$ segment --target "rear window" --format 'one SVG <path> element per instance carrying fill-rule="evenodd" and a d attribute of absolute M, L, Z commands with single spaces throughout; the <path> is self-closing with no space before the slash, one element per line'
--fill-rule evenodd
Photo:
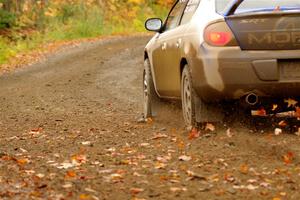
<path fill-rule="evenodd" d="M 257 12 L 271 12 L 275 10 L 284 11 L 289 11 L 296 10 L 300 11 L 300 0 L 244 0 L 238 8 L 235 13 L 238 14 L 238 13 Z M 216 0 L 216 9 L 218 13 L 223 14 L 228 8 L 231 4 L 232 0 Z"/>

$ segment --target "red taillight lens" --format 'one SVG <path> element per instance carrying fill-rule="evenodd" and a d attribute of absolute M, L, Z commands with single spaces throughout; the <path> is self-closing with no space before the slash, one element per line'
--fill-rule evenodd
<path fill-rule="evenodd" d="M 224 46 L 229 43 L 232 38 L 231 34 L 227 32 L 210 32 L 208 36 L 209 41 L 213 44 L 217 46 Z"/>
<path fill-rule="evenodd" d="M 207 43 L 212 46 L 237 46 L 237 43 L 231 31 L 225 22 L 216 22 L 218 23 L 214 23 L 206 27 L 204 36 Z"/>

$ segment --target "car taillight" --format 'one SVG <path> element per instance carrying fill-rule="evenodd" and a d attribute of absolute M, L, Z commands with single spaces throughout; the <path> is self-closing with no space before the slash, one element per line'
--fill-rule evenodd
<path fill-rule="evenodd" d="M 217 22 L 212 24 L 211 24 L 206 27 L 204 34 L 205 41 L 210 45 L 213 46 L 237 46 L 237 43 L 235 39 L 233 34 L 227 25 L 226 22 Z"/>
<path fill-rule="evenodd" d="M 228 44 L 228 43 L 231 39 L 232 38 L 230 33 L 224 32 L 210 32 L 208 37 L 209 41 L 213 44 L 217 46 L 223 46 L 227 44 Z"/>

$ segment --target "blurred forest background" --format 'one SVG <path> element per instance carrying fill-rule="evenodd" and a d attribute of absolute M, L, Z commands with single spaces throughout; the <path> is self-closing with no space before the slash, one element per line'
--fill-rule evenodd
<path fill-rule="evenodd" d="M 144 21 L 149 17 L 158 17 L 165 18 L 168 11 L 174 0 L 0 0 L 0 65 L 7 62 L 11 58 L 15 56 L 19 53 L 29 51 L 47 43 L 71 40 L 85 38 L 91 38 L 106 35 L 129 33 L 144 32 Z"/>

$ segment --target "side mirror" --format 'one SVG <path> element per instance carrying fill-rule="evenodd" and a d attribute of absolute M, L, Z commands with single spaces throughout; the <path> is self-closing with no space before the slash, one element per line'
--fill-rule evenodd
<path fill-rule="evenodd" d="M 148 19 L 145 23 L 145 28 L 150 31 L 158 32 L 162 29 L 163 23 L 161 19 L 157 18 L 152 18 Z"/>

